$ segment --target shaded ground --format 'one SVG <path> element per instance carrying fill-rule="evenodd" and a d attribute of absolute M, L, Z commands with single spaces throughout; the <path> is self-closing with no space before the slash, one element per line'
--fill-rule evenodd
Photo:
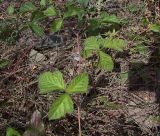
<path fill-rule="evenodd" d="M 119 37 L 127 40 L 128 46 L 123 53 L 111 53 L 115 62 L 115 68 L 113 72 L 105 72 L 86 67 L 91 77 L 90 89 L 89 89 L 88 94 L 81 96 L 82 98 L 81 116 L 82 132 L 83 136 L 154 136 L 158 136 L 160 133 L 159 123 L 152 118 L 159 115 L 159 106 L 160 94 L 159 89 L 160 81 L 159 74 L 160 76 L 159 41 L 157 38 L 153 33 L 148 32 L 142 24 L 142 20 L 141 17 L 148 12 L 152 12 L 149 8 L 144 2 L 138 3 L 138 1 L 131 1 L 129 2 L 124 2 L 122 7 L 114 6 L 114 10 L 110 10 L 109 12 L 116 12 L 117 15 L 129 21 L 128 25 L 121 26 L 118 33 Z M 70 135 L 76 136 L 78 133 L 77 110 L 72 114 L 63 119 L 54 121 L 48 121 L 47 112 L 52 102 L 59 94 L 44 95 L 40 95 L 37 85 L 37 77 L 44 71 L 53 71 L 57 68 L 64 73 L 66 82 L 73 76 L 76 69 L 74 57 L 76 42 L 77 38 L 75 34 L 78 30 L 68 30 L 68 25 L 57 35 L 61 35 L 64 40 L 63 46 L 57 48 L 53 48 L 38 50 L 38 53 L 44 54 L 45 58 L 38 62 L 31 60 L 30 53 L 35 43 L 35 37 L 31 36 L 28 41 L 24 41 L 24 36 L 31 35 L 30 31 L 21 35 L 21 38 L 16 43 L 16 45 L 8 46 L 3 43 L 0 47 L 0 58 L 8 58 L 12 60 L 12 64 L 9 68 L 0 70 L 0 130 L 1 136 L 5 136 L 6 128 L 11 126 L 22 133 L 23 133 L 28 126 L 31 117 L 34 111 L 38 109 L 41 112 L 43 121 L 45 125 L 45 131 L 47 136 L 72 136 Z M 148 51 L 143 54 L 131 50 L 135 45 L 142 44 L 149 49 Z M 137 7 L 145 6 L 144 10 L 140 9 L 131 12 L 128 8 L 128 5 L 131 5 L 135 3 Z M 85 39 L 85 34 L 80 32 L 81 42 Z M 152 20 L 153 16 L 151 13 L 147 18 Z M 107 6 L 111 8 L 113 6 Z"/>

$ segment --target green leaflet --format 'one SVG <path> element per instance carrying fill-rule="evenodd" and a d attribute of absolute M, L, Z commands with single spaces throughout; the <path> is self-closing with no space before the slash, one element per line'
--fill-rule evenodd
<path fill-rule="evenodd" d="M 44 12 L 43 10 L 44 14 L 45 15 L 48 17 L 57 15 L 56 14 L 56 10 L 55 7 L 51 6 L 49 6 Z"/>
<path fill-rule="evenodd" d="M 56 32 L 60 30 L 63 25 L 63 19 L 60 18 L 56 20 L 52 23 L 51 30 L 51 32 Z"/>
<path fill-rule="evenodd" d="M 93 50 L 83 50 L 82 55 L 84 58 L 87 58 L 93 55 Z"/>
<path fill-rule="evenodd" d="M 21 136 L 19 132 L 12 128 L 7 128 L 6 136 Z"/>
<path fill-rule="evenodd" d="M 12 5 L 8 6 L 7 11 L 8 14 L 11 15 L 14 13 L 14 7 L 15 6 Z"/>
<path fill-rule="evenodd" d="M 121 39 L 115 38 L 108 38 L 104 40 L 103 41 L 103 46 L 102 44 L 103 47 L 112 49 L 122 52 L 123 50 L 126 46 L 127 45 L 125 41 Z"/>
<path fill-rule="evenodd" d="M 40 0 L 40 5 L 42 6 L 46 6 L 46 0 Z"/>
<path fill-rule="evenodd" d="M 108 71 L 112 71 L 114 66 L 113 60 L 112 60 L 111 56 L 110 56 L 107 54 L 101 51 L 99 51 L 99 58 L 98 67 L 104 70 Z"/>
<path fill-rule="evenodd" d="M 33 23 L 30 23 L 30 26 L 33 32 L 38 36 L 43 36 L 44 35 L 44 31 L 42 27 L 40 26 L 38 26 L 40 25 L 35 22 L 31 22 Z"/>
<path fill-rule="evenodd" d="M 114 15 L 110 15 L 106 13 L 102 13 L 100 21 L 102 22 L 100 23 L 115 23 L 120 24 L 121 22 L 118 17 Z"/>
<path fill-rule="evenodd" d="M 71 113 L 73 110 L 74 109 L 73 102 L 69 94 L 65 94 L 61 96 L 60 96 L 52 105 L 50 108 L 48 115 L 49 116 L 49 120 L 60 119 L 58 118 L 64 117 L 67 113 Z"/>
<path fill-rule="evenodd" d="M 90 32 L 91 31 L 95 30 L 99 28 L 101 24 L 99 23 L 101 23 L 100 20 L 93 18 L 94 19 L 90 19 L 88 22 L 89 24 L 88 28 Z"/>
<path fill-rule="evenodd" d="M 42 11 L 37 10 L 33 12 L 31 18 L 32 23 L 33 22 L 37 22 L 42 20 L 46 18 L 46 17 Z"/>
<path fill-rule="evenodd" d="M 67 87 L 66 92 L 71 94 L 76 93 L 85 93 L 86 92 L 88 88 L 88 84 L 89 80 L 88 75 L 87 73 L 82 73 L 77 76 L 72 80 L 71 81 Z"/>
<path fill-rule="evenodd" d="M 35 4 L 34 6 L 32 2 L 27 2 L 23 4 L 20 8 L 20 12 L 23 13 L 32 11 L 36 10 Z"/>
<path fill-rule="evenodd" d="M 99 48 L 99 44 L 96 36 L 90 36 L 92 37 L 87 37 L 89 38 L 85 39 L 84 46 L 84 50 L 98 50 Z"/>
<path fill-rule="evenodd" d="M 40 75 L 38 79 L 38 85 L 40 89 L 40 93 L 46 93 L 57 90 L 63 90 L 65 89 L 65 85 L 62 74 L 60 71 L 54 71 L 56 72 L 51 73 L 53 72 L 46 72 Z"/>
<path fill-rule="evenodd" d="M 84 42 L 84 46 L 83 57 L 87 58 L 91 56 L 92 56 L 92 52 L 96 50 L 99 50 L 99 44 L 96 36 L 91 36 L 87 38 L 86 38 Z"/>
<path fill-rule="evenodd" d="M 63 18 L 65 18 L 65 19 L 69 17 L 76 16 L 76 15 L 80 17 L 79 18 L 81 17 L 84 11 L 83 9 L 77 7 L 71 6 L 69 6 L 68 9 L 69 10 L 65 12 Z"/>

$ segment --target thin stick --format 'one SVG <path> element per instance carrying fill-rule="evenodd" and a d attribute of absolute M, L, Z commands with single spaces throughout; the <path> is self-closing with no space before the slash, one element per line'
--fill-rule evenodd
<path fill-rule="evenodd" d="M 81 124 L 80 117 L 81 117 L 80 112 L 80 108 L 81 107 L 77 106 L 78 111 L 77 115 L 78 113 L 78 119 L 79 131 L 79 136 L 82 136 L 81 128 Z"/>
<path fill-rule="evenodd" d="M 80 38 L 79 33 L 75 33 L 75 34 L 77 38 L 76 37 L 76 41 L 77 45 L 76 43 L 77 46 L 75 52 L 78 53 L 80 60 L 78 62 L 78 66 L 77 73 L 79 74 L 81 70 L 81 66 L 80 65 L 82 60 L 81 59 L 80 50 L 80 46 L 81 42 L 80 44 Z M 81 125 L 81 121 L 80 120 L 81 116 L 80 111 L 80 104 L 77 104 L 77 108 L 78 112 L 77 111 L 78 120 L 79 132 L 79 136 L 82 136 Z M 78 99 L 80 102 L 80 98 L 78 94 Z"/>

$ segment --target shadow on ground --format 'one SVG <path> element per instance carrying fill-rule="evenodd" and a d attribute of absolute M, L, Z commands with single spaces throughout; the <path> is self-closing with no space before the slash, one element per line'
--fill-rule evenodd
<path fill-rule="evenodd" d="M 155 49 L 154 50 L 151 55 L 147 64 L 141 63 L 130 63 L 129 70 L 130 68 L 129 75 L 129 91 L 134 92 L 134 91 L 138 91 L 142 88 L 147 92 L 155 93 L 155 99 L 156 103 L 160 104 L 160 47 Z M 160 113 L 160 108 L 159 111 Z"/>

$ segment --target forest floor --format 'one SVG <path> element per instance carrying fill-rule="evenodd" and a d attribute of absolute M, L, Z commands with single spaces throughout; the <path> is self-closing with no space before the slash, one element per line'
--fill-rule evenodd
<path fill-rule="evenodd" d="M 81 122 L 82 136 L 160 136 L 160 107 L 159 109 L 160 100 L 160 34 L 149 31 L 148 26 L 144 25 L 147 21 L 154 23 L 160 20 L 160 3 L 148 1 L 132 0 L 128 2 L 122 0 L 118 3 L 122 4 L 116 9 L 107 12 L 112 12 L 122 19 L 127 20 L 127 24 L 121 25 L 116 29 L 118 37 L 122 38 L 127 42 L 127 46 L 123 52 L 108 52 L 112 55 L 115 65 L 113 71 L 109 72 L 93 68 L 86 68 L 90 76 L 90 86 L 87 94 L 81 96 L 82 100 L 80 109 L 81 115 Z M 64 75 L 65 81 L 72 78 L 76 70 L 76 63 L 74 56 L 77 43 L 83 48 L 83 42 L 87 34 L 83 29 L 76 24 L 72 24 L 72 22 L 66 22 L 63 29 L 56 33 L 53 34 L 63 39 L 63 45 L 61 46 L 50 48 L 41 48 L 37 50 L 33 47 L 39 39 L 29 30 L 24 30 L 15 42 L 9 45 L 7 39 L 4 43 L 3 33 L 0 33 L 0 57 L 1 61 L 5 59 L 10 60 L 11 64 L 6 68 L 0 67 L 0 136 L 5 136 L 7 128 L 11 127 L 23 134 L 30 124 L 31 117 L 36 110 L 40 111 L 44 125 L 46 136 L 77 136 L 78 132 L 77 111 L 76 106 L 74 112 L 61 119 L 53 121 L 49 121 L 47 115 L 49 107 L 59 94 L 51 93 L 52 94 L 41 95 L 39 92 L 37 80 L 38 76 L 45 71 L 53 71 L 57 69 L 61 71 Z M 6 13 L 6 9 L 9 4 L 9 0 L 0 2 L 0 25 L 8 21 L 9 18 Z M 37 57 L 33 58 L 31 54 L 35 52 L 37 53 Z M 72 96 L 76 99 L 78 96 Z M 74 21 L 74 17 L 73 19 L 68 21 Z"/>

